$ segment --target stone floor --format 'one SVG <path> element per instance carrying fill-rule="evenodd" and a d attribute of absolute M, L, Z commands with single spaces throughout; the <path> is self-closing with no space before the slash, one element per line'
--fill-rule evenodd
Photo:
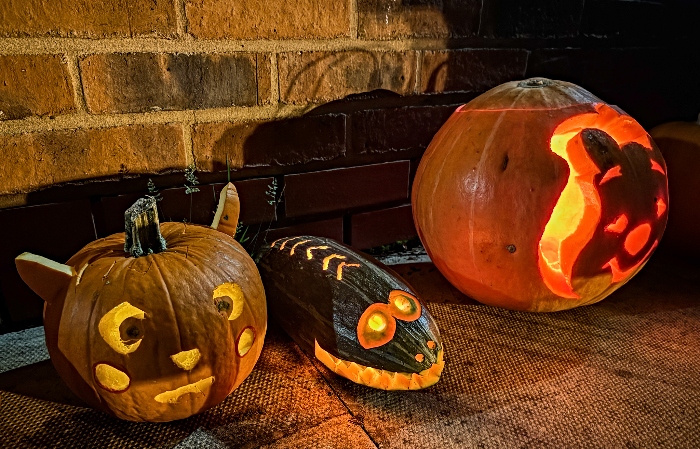
<path fill-rule="evenodd" d="M 394 266 L 420 293 L 440 327 L 446 350 L 446 368 L 439 384 L 418 392 L 386 392 L 365 388 L 338 377 L 301 352 L 289 338 L 271 324 L 263 354 L 251 376 L 218 407 L 190 419 L 164 424 L 122 422 L 87 408 L 62 383 L 47 358 L 42 327 L 0 336 L 0 447 L 47 447 L 260 448 L 418 448 L 589 447 L 593 448 L 700 447 L 700 267 L 656 256 L 635 279 L 601 303 L 568 311 L 548 314 L 519 313 L 481 305 L 458 293 L 430 264 L 414 259 L 411 263 Z"/>

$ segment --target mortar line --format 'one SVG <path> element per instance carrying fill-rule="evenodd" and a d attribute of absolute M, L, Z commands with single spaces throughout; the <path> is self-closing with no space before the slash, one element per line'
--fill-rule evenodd
<path fill-rule="evenodd" d="M 421 85 L 422 79 L 422 68 L 423 50 L 416 51 L 415 78 L 414 94 L 420 94 Z"/>
<path fill-rule="evenodd" d="M 182 39 L 187 39 L 192 37 L 187 34 L 186 0 L 174 0 L 175 5 L 176 31 L 178 37 Z"/>
<path fill-rule="evenodd" d="M 279 53 L 272 53 L 270 56 L 270 66 L 271 88 L 271 101 L 273 105 L 279 104 L 281 95 L 280 94 L 279 65 L 278 65 Z"/>
<path fill-rule="evenodd" d="M 52 54 L 74 53 L 80 56 L 91 54 L 160 52 L 179 53 L 233 53 L 242 52 L 277 53 L 297 51 L 339 51 L 355 49 L 371 51 L 395 51 L 444 49 L 445 43 L 443 39 L 425 38 L 379 41 L 372 41 L 353 38 L 318 39 L 264 40 L 202 40 L 186 35 L 184 39 L 144 38 L 119 38 L 97 39 L 75 38 L 0 38 L 0 55 Z"/>
<path fill-rule="evenodd" d="M 193 135 L 193 129 L 195 122 L 193 116 L 190 120 L 182 123 L 183 145 L 184 145 L 185 157 L 186 166 L 196 165 L 196 159 L 194 150 Z"/>
<path fill-rule="evenodd" d="M 58 131 L 76 129 L 95 129 L 135 125 L 143 125 L 177 123 L 192 123 L 243 122 L 272 120 L 281 117 L 299 117 L 307 111 L 308 105 L 264 105 L 266 106 L 221 108 L 201 110 L 169 111 L 162 111 L 143 113 L 105 114 L 90 114 L 85 111 L 70 114 L 58 115 L 52 118 L 31 116 L 24 119 L 0 121 L 0 135 L 15 135 L 38 132 Z"/>
<path fill-rule="evenodd" d="M 295 341 L 293 343 L 310 363 L 323 380 L 323 381 L 329 388 L 333 394 L 353 418 L 356 418 L 356 414 L 343 399 L 320 368 L 314 363 L 314 359 L 312 358 L 297 345 Z M 357 419 L 354 421 L 362 430 L 366 435 L 375 447 L 376 449 L 380 449 L 380 445 L 378 443 L 372 436 L 365 427 L 364 422 Z"/>
<path fill-rule="evenodd" d="M 77 112 L 82 113 L 87 113 L 88 109 L 84 91 L 82 85 L 81 74 L 78 55 L 74 53 L 63 53 L 67 64 L 67 69 L 71 82 L 73 90 L 74 102 Z"/>
<path fill-rule="evenodd" d="M 355 40 L 359 39 L 359 15 L 358 0 L 349 0 L 349 11 L 350 15 L 349 19 L 350 33 L 350 38 Z"/>

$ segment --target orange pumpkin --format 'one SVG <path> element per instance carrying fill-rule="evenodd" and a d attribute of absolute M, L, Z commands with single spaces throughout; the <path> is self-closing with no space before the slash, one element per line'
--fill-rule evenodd
<path fill-rule="evenodd" d="M 557 311 L 600 301 L 630 279 L 646 262 L 660 240 L 667 218 L 668 200 L 665 162 L 652 140 L 636 121 L 615 106 L 610 106 L 582 88 L 565 82 L 537 78 L 498 86 L 457 109 L 432 140 L 419 165 L 412 193 L 414 220 L 421 239 L 437 268 L 462 292 L 486 304 L 527 311 Z"/>
<path fill-rule="evenodd" d="M 650 133 L 661 151 L 667 164 L 670 176 L 669 181 L 669 190 L 673 200 L 673 207 L 670 211 L 668 224 L 662 244 L 663 248 L 683 257 L 697 260 L 697 255 L 700 250 L 700 203 L 695 196 L 700 190 L 700 137 L 700 119 L 696 122 L 671 122 L 660 125 L 652 129 Z"/>
<path fill-rule="evenodd" d="M 68 386 L 91 406 L 123 419 L 137 421 L 169 421 L 187 417 L 217 405 L 247 377 L 260 355 L 266 330 L 267 313 L 263 287 L 255 264 L 242 247 L 229 235 L 209 227 L 180 223 L 158 223 L 154 200 L 141 200 L 127 214 L 127 231 L 90 243 L 63 265 L 26 252 L 16 259 L 17 268 L 24 281 L 45 300 L 44 321 L 48 350 L 56 370 Z"/>

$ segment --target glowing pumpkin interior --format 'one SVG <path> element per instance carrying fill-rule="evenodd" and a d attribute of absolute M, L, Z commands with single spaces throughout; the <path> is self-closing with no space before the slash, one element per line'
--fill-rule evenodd
<path fill-rule="evenodd" d="M 619 147 L 632 142 L 638 143 L 651 153 L 652 145 L 646 132 L 636 121 L 604 104 L 596 104 L 596 112 L 583 114 L 568 118 L 555 129 L 550 141 L 551 151 L 566 161 L 569 167 L 568 180 L 553 209 L 538 246 L 539 271 L 545 284 L 553 293 L 565 298 L 580 298 L 572 286 L 572 271 L 578 256 L 593 236 L 601 219 L 601 201 L 595 179 L 600 171 L 585 149 L 580 134 L 585 129 L 598 129 L 612 137 Z M 648 241 L 651 231 L 651 224 L 645 223 L 630 231 L 624 242 L 624 248 L 631 256 L 639 253 Z M 601 268 L 610 268 L 613 283 L 624 279 L 644 262 L 645 256 L 634 267 L 621 271 L 617 259 L 613 258 Z M 606 232 L 622 233 L 627 227 L 628 217 L 623 214 L 605 227 Z M 622 175 L 620 166 L 614 166 L 602 175 L 598 186 Z M 659 197 L 656 204 L 658 217 L 666 210 L 666 203 Z M 650 168 L 665 175 L 663 168 L 650 158 Z M 656 242 L 649 251 L 647 257 L 655 247 Z"/>

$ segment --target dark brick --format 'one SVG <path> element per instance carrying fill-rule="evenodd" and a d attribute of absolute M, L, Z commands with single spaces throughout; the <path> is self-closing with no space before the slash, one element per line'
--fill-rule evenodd
<path fill-rule="evenodd" d="M 525 73 L 528 56 L 528 51 L 520 49 L 470 49 L 466 50 L 445 50 L 424 52 L 421 76 L 421 91 L 428 93 L 470 91 L 481 92 L 508 81 L 522 79 Z"/>
<path fill-rule="evenodd" d="M 402 206 L 357 214 L 351 216 L 351 237 L 350 244 L 355 248 L 360 250 L 388 244 L 401 240 L 405 240 L 418 236 L 413 221 L 411 204 L 407 204 Z"/>
<path fill-rule="evenodd" d="M 381 51 L 351 50 L 337 52 L 313 51 L 280 53 L 278 57 L 280 97 L 281 102 L 293 104 L 321 103 L 343 98 L 352 94 L 362 93 L 377 89 L 389 90 L 402 95 L 414 94 L 415 83 L 416 51 L 391 52 Z"/>
<path fill-rule="evenodd" d="M 485 37 L 508 38 L 535 38 L 572 37 L 577 35 L 583 10 L 584 0 L 570 0 L 566 1 L 554 0 L 484 0 L 481 23 L 480 34 Z"/>
<path fill-rule="evenodd" d="M 359 207 L 407 199 L 409 194 L 408 185 L 409 161 L 399 161 L 386 163 L 290 175 L 285 175 L 285 211 L 287 217 L 294 217 L 332 211 L 348 210 Z"/>
<path fill-rule="evenodd" d="M 665 121 L 693 118 L 700 109 L 700 85 L 697 81 L 700 77 L 700 46 L 696 43 L 682 48 L 589 49 L 546 49 L 533 51 L 528 62 L 527 77 L 538 76 L 569 81 L 584 87 L 606 102 L 617 105 L 634 117 L 644 126 L 649 128 Z"/>
<path fill-rule="evenodd" d="M 300 235 L 310 235 L 330 238 L 340 242 L 343 242 L 343 220 L 341 216 L 340 218 L 296 224 L 291 226 L 268 230 L 265 240 L 268 244 L 277 239 L 284 237 Z"/>
<path fill-rule="evenodd" d="M 432 139 L 434 135 L 458 106 L 447 106 L 407 107 L 395 109 L 382 109 L 361 111 L 351 115 L 352 145 L 352 154 L 376 154 L 394 152 L 402 154 L 409 153 L 409 157 L 416 157 L 421 155 Z"/>
<path fill-rule="evenodd" d="M 302 164 L 314 161 L 329 160 L 344 156 L 346 152 L 345 134 L 346 116 L 338 113 L 320 116 L 308 116 L 271 122 L 221 123 L 200 124 L 195 127 L 193 139 L 197 169 L 203 171 L 225 171 L 227 156 L 232 169 L 273 165 L 280 166 Z"/>
<path fill-rule="evenodd" d="M 274 178 L 259 178 L 242 181 L 235 181 L 234 184 L 239 194 L 241 205 L 239 221 L 244 224 L 261 223 L 269 223 L 277 219 L 276 212 L 276 205 L 274 202 L 282 194 L 278 187 L 274 198 L 268 193 L 272 188 Z M 217 188 L 217 198 L 220 191 L 223 185 Z"/>
<path fill-rule="evenodd" d="M 81 61 L 82 80 L 89 109 L 94 113 L 146 112 L 156 110 L 176 110 L 257 105 L 256 55 L 244 53 L 228 54 L 201 54 L 129 53 L 125 54 L 98 54 L 85 57 Z"/>
<path fill-rule="evenodd" d="M 482 0 L 426 0 L 397 2 L 393 0 L 358 0 L 358 30 L 360 38 L 375 39 L 392 39 L 400 37 L 470 37 L 477 34 L 479 26 Z"/>
<path fill-rule="evenodd" d="M 75 109 L 73 99 L 73 90 L 66 64 L 59 55 L 11 55 L 9 56 L 0 56 L 0 121 L 6 120 L 19 119 L 32 115 L 56 115 L 71 112 Z"/>
<path fill-rule="evenodd" d="M 158 202 L 158 207 L 161 221 L 184 221 L 197 224 L 210 225 L 213 219 L 216 209 L 220 192 L 225 183 L 197 185 L 198 191 L 186 195 L 183 181 L 183 187 L 164 189 L 159 192 L 162 200 Z M 270 222 L 276 220 L 275 204 L 270 204 L 271 197 L 266 193 L 274 178 L 260 178 L 234 182 L 241 202 L 241 213 L 238 221 L 247 224 Z M 104 197 L 100 200 L 100 219 L 98 223 L 98 232 L 101 237 L 115 233 L 124 232 L 124 212 L 139 198 L 146 194 L 145 189 L 143 194 L 128 194 L 116 196 Z"/>
<path fill-rule="evenodd" d="M 141 35 L 172 37 L 176 34 L 175 1 L 131 0 L 127 2 L 120 0 L 83 1 L 67 0 L 5 0 L 0 3 L 0 36 L 15 37 L 38 36 L 77 37 L 105 37 L 118 36 L 127 37 Z"/>
<path fill-rule="evenodd" d="M 31 252 L 64 264 L 75 253 L 88 243 L 96 239 L 95 231 L 89 200 L 71 202 L 0 210 L 0 232 L 5 238 L 0 248 L 0 286 L 8 311 L 13 322 L 40 319 L 42 315 L 43 301 L 26 286 L 17 273 L 14 263 L 14 258 L 24 252 Z"/>
<path fill-rule="evenodd" d="M 617 0 L 586 0 L 581 25 L 581 35 L 599 38 L 611 38 L 633 39 L 636 44 L 642 41 L 657 43 L 660 39 L 675 38 L 697 38 L 700 33 L 697 26 L 697 19 L 700 15 L 700 5 L 696 2 L 660 2 Z"/>

